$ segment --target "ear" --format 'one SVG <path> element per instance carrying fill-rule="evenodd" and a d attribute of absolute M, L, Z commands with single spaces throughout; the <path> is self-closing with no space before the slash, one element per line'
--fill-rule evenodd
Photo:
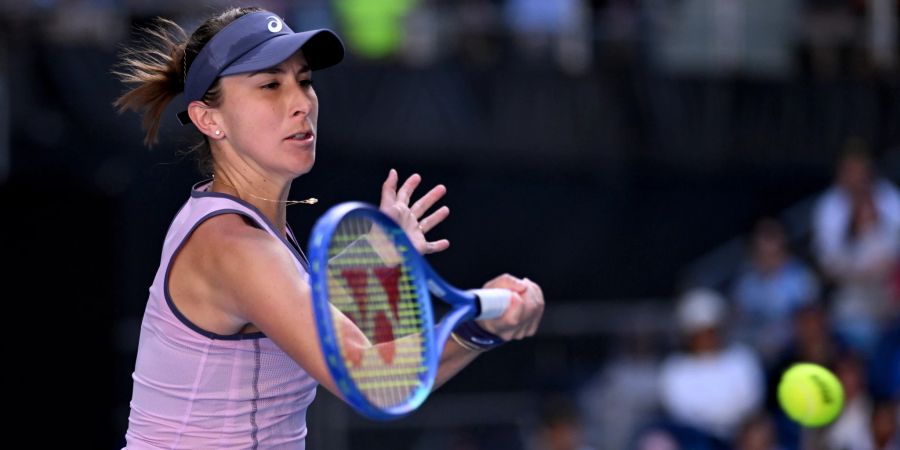
<path fill-rule="evenodd" d="M 194 100 L 188 106 L 187 111 L 190 118 L 198 130 L 209 138 L 215 140 L 224 138 L 226 134 L 221 122 L 221 116 L 216 108 L 211 107 L 199 100 Z M 219 134 L 215 133 L 219 130 Z"/>

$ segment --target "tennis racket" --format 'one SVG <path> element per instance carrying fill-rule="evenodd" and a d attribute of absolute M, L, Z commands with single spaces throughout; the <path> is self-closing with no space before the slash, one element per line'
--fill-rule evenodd
<path fill-rule="evenodd" d="M 417 251 L 399 225 L 372 205 L 350 201 L 334 206 L 317 221 L 310 239 L 310 280 L 315 317 L 320 341 L 329 370 L 345 400 L 358 412 L 372 419 L 387 420 L 408 414 L 421 405 L 433 387 L 441 354 L 452 330 L 462 321 L 495 318 L 503 315 L 512 292 L 505 289 L 481 289 L 462 291 L 450 285 L 440 278 Z M 439 323 L 434 323 L 431 297 L 432 293 L 451 307 Z"/>

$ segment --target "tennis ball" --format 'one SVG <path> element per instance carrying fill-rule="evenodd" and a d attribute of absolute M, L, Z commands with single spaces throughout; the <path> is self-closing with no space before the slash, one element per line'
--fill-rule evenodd
<path fill-rule="evenodd" d="M 779 402 L 782 408 L 789 417 L 802 425 L 809 427 L 820 427 L 828 424 L 834 420 L 842 410 L 844 399 L 844 393 L 842 385 L 833 373 L 821 366 L 810 363 L 799 363 L 793 365 L 783 374 L 778 386 L 777 393 Z"/>

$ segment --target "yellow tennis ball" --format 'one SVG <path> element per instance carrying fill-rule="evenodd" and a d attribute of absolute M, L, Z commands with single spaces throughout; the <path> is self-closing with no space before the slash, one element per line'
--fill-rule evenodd
<path fill-rule="evenodd" d="M 783 374 L 778 386 L 777 396 L 782 408 L 789 417 L 802 425 L 809 427 L 820 427 L 831 423 L 839 414 L 843 408 L 844 398 L 844 392 L 841 383 L 833 373 L 821 366 L 810 363 L 799 363 L 793 365 Z"/>

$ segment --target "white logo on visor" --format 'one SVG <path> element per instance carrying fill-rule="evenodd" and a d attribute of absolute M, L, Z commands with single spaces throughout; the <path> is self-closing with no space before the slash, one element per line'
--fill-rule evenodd
<path fill-rule="evenodd" d="M 268 30 L 271 32 L 276 33 L 281 31 L 283 26 L 281 21 L 278 17 L 274 16 L 270 16 L 266 19 L 269 19 L 268 24 Z"/>

